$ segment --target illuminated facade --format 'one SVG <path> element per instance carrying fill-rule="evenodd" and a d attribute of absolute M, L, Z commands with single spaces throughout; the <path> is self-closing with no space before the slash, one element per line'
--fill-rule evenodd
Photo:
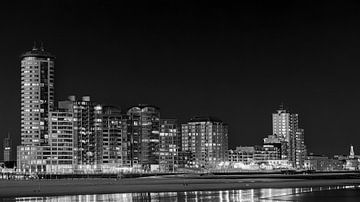
<path fill-rule="evenodd" d="M 271 160 L 280 160 L 281 158 L 281 154 L 279 148 L 271 145 L 267 145 L 263 146 L 247 146 L 243 147 L 243 146 L 238 147 L 234 150 L 229 150 L 229 154 L 228 161 L 231 163 L 236 163 L 240 162 L 245 164 L 249 164 L 255 162 L 259 162 Z"/>
<path fill-rule="evenodd" d="M 221 121 L 217 119 L 209 117 L 195 117 L 185 124 L 182 124 L 182 152 L 191 152 L 193 159 L 192 165 L 196 167 L 214 167 L 222 162 L 227 161 L 228 139 L 228 126 Z"/>
<path fill-rule="evenodd" d="M 273 128 L 273 133 L 280 141 L 282 145 L 281 148 L 282 159 L 287 160 L 292 164 L 294 168 L 303 168 L 303 165 L 306 154 L 306 148 L 304 140 L 304 130 L 299 128 L 298 123 L 299 123 L 298 114 L 292 114 L 286 110 L 281 106 L 277 112 L 272 114 Z"/>
<path fill-rule="evenodd" d="M 3 153 L 4 151 L 3 156 L 4 154 L 3 158 L 4 162 L 7 162 L 12 160 L 11 156 L 12 150 L 12 143 L 9 133 L 8 136 L 4 138 L 3 145 Z"/>
<path fill-rule="evenodd" d="M 54 61 L 55 57 L 42 48 L 38 49 L 35 46 L 32 50 L 25 53 L 21 56 L 21 145 L 26 145 L 37 146 L 46 145 L 48 137 L 48 114 L 54 107 Z"/>
<path fill-rule="evenodd" d="M 304 130 L 302 129 L 298 129 L 295 134 L 292 138 L 291 144 L 293 144 L 291 148 L 294 148 L 290 151 L 292 152 L 291 156 L 293 157 L 292 160 L 293 163 L 295 168 L 303 168 L 304 166 L 304 161 L 306 157 L 307 153 L 307 152 L 304 140 Z"/>
<path fill-rule="evenodd" d="M 88 169 L 97 169 L 97 165 L 101 163 L 102 153 L 102 121 L 101 117 L 102 111 L 102 107 L 98 105 L 91 101 L 89 96 L 83 96 L 81 100 L 77 100 L 75 96 L 69 96 L 68 100 L 59 102 L 59 109 L 67 110 L 73 114 L 74 140 L 74 149 L 75 157 L 74 155 L 75 162 L 79 170 Z"/>
<path fill-rule="evenodd" d="M 159 146 L 160 142 L 159 138 L 160 124 L 160 112 L 158 107 L 147 105 L 137 105 L 139 106 L 132 107 L 127 111 L 127 115 L 128 115 L 131 121 L 129 132 L 130 134 L 128 138 L 129 144 L 128 151 L 129 159 L 131 159 L 131 166 L 141 166 L 147 170 L 154 169 L 158 169 L 159 163 Z"/>
<path fill-rule="evenodd" d="M 159 162 L 160 166 L 160 170 L 165 171 L 174 171 L 176 166 L 179 164 L 179 151 L 181 139 L 180 127 L 177 123 L 177 120 L 173 119 L 161 119 L 160 126 L 160 143 L 159 156 L 160 160 Z"/>
<path fill-rule="evenodd" d="M 130 123 L 127 115 L 121 114 L 121 110 L 115 107 L 107 106 L 103 106 L 102 123 L 102 162 L 103 166 L 107 168 L 114 167 L 124 167 L 130 166 L 130 161 L 127 157 L 128 147 L 128 127 Z"/>
<path fill-rule="evenodd" d="M 73 172 L 75 163 L 74 157 L 73 126 L 73 113 L 66 111 L 54 111 L 49 113 L 49 134 L 48 146 L 43 146 L 43 157 L 46 163 L 46 173 L 69 173 Z"/>
<path fill-rule="evenodd" d="M 342 160 L 334 158 L 330 158 L 326 156 L 314 155 L 310 155 L 306 157 L 304 161 L 304 169 L 310 170 L 325 171 L 335 171 L 344 170 L 345 164 L 345 160 Z"/>
<path fill-rule="evenodd" d="M 49 137 L 48 120 L 49 112 L 53 110 L 54 106 L 54 63 L 55 57 L 51 54 L 43 49 L 43 47 L 39 48 L 35 47 L 33 49 L 21 55 L 21 144 L 17 149 L 17 167 L 23 171 L 45 171 L 45 165 L 42 154 L 43 146 L 47 146 Z"/>

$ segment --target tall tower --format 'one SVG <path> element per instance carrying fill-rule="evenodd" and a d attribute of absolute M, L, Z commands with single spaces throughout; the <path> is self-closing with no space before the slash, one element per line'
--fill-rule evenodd
<path fill-rule="evenodd" d="M 43 47 L 38 48 L 34 45 L 33 49 L 21 55 L 21 145 L 26 146 L 39 146 L 47 144 L 48 134 L 48 115 L 49 111 L 53 110 L 54 104 L 54 63 L 55 57 L 50 53 L 45 51 Z"/>
<path fill-rule="evenodd" d="M 350 153 L 349 158 L 354 158 L 355 157 L 354 148 L 353 150 L 353 145 L 351 145 L 350 148 Z"/>
<path fill-rule="evenodd" d="M 282 104 L 279 109 L 274 113 L 272 114 L 273 130 L 273 134 L 277 136 L 282 143 L 281 149 L 282 153 L 282 158 L 290 161 L 295 168 L 302 168 L 303 161 L 305 157 L 306 153 L 306 149 L 304 141 L 304 130 L 299 128 L 299 121 L 298 114 L 291 113 L 283 108 Z"/>

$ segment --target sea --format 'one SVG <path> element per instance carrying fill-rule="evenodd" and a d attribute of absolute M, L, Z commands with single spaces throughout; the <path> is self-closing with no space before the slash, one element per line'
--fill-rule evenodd
<path fill-rule="evenodd" d="M 98 202 L 122 201 L 129 202 L 192 202 L 201 202 L 210 201 L 229 202 L 233 201 L 246 202 L 265 201 L 263 202 L 280 201 L 311 201 L 317 202 L 322 201 L 326 202 L 333 201 L 337 201 L 344 202 L 349 201 L 360 202 L 360 185 L 350 185 L 348 186 L 336 186 L 318 187 L 296 188 L 273 188 L 251 189 L 229 190 L 207 191 L 172 192 L 164 192 L 154 193 L 150 192 L 146 193 L 125 193 L 103 194 L 78 195 L 60 196 L 27 197 L 1 198 L 0 201 L 43 202 L 73 202 L 71 201 Z"/>

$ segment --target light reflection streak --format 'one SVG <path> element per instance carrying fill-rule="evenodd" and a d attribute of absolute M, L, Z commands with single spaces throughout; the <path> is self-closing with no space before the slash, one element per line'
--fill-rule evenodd
<path fill-rule="evenodd" d="M 347 186 L 334 186 L 320 187 L 298 188 L 277 188 L 255 189 L 232 190 L 216 191 L 203 191 L 181 192 L 172 192 L 150 193 L 129 193 L 107 194 L 81 195 L 67 196 L 43 197 L 23 197 L 15 198 L 15 201 L 30 202 L 51 202 L 83 201 L 87 202 L 106 201 L 124 201 L 128 202 L 147 201 L 187 201 L 191 202 L 206 201 L 218 201 L 222 202 L 237 201 L 243 202 L 262 201 L 276 201 L 282 197 L 286 197 L 291 200 L 291 198 L 299 194 L 307 193 L 324 190 L 354 189 L 359 189 L 360 185 L 349 185 Z"/>

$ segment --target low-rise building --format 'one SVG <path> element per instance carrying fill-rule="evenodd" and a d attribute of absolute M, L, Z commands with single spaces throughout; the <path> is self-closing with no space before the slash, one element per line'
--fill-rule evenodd
<path fill-rule="evenodd" d="M 309 170 L 326 171 L 330 171 L 343 170 L 345 162 L 346 161 L 333 158 L 330 158 L 326 156 L 314 155 L 308 155 L 304 161 L 304 169 Z"/>

